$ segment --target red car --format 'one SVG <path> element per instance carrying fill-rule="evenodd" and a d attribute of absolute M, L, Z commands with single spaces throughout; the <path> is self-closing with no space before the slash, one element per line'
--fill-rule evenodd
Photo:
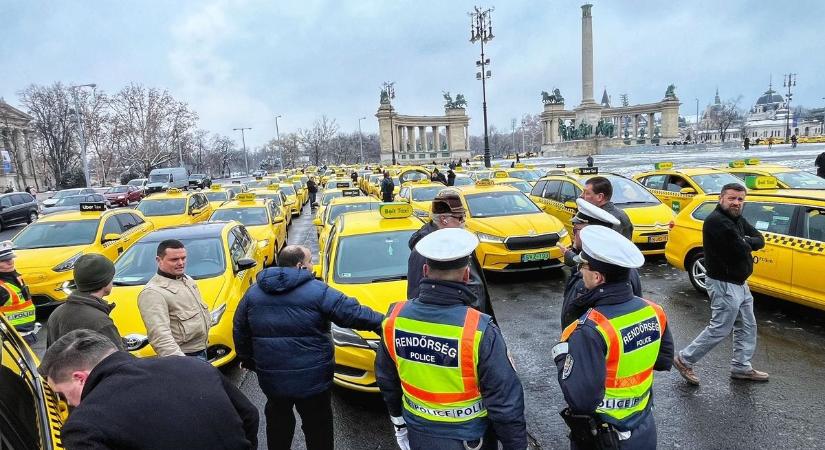
<path fill-rule="evenodd" d="M 120 206 L 127 206 L 132 202 L 139 202 L 143 197 L 142 191 L 138 186 L 124 185 L 120 185 L 109 188 L 104 194 L 104 195 L 110 204 Z"/>

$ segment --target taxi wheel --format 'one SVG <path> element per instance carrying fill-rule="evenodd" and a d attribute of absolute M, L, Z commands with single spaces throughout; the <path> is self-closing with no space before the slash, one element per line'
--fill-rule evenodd
<path fill-rule="evenodd" d="M 707 293 L 706 281 L 707 277 L 704 259 L 704 254 L 700 251 L 692 254 L 688 259 L 686 266 L 690 281 L 696 290 L 702 293 Z"/>

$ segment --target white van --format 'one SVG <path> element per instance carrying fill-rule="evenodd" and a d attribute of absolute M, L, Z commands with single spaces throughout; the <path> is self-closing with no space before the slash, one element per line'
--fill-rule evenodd
<path fill-rule="evenodd" d="M 189 185 L 188 181 L 189 175 L 187 170 L 182 167 L 175 167 L 173 168 L 161 168 L 152 170 L 149 175 L 146 187 L 146 194 L 157 192 L 164 191 L 170 188 L 177 188 L 183 190 L 187 190 Z"/>

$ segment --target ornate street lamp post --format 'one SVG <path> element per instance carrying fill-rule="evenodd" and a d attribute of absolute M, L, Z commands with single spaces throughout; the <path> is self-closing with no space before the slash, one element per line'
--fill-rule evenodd
<path fill-rule="evenodd" d="M 490 8 L 483 10 L 479 7 L 474 7 L 474 11 L 469 13 L 471 20 L 471 32 L 470 43 L 480 42 L 481 48 L 481 56 L 480 60 L 476 61 L 476 65 L 481 70 L 476 74 L 476 78 L 482 81 L 483 109 L 484 135 L 484 161 L 487 168 L 491 167 L 491 158 L 489 144 L 487 112 L 486 93 L 486 79 L 491 78 L 491 71 L 485 69 L 490 63 L 490 58 L 485 58 L 484 49 L 484 44 L 494 38 L 491 22 L 491 13 L 495 8 Z"/>

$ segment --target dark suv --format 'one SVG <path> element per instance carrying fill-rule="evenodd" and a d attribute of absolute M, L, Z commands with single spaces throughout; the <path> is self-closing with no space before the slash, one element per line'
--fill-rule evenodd
<path fill-rule="evenodd" d="M 24 223 L 31 223 L 38 219 L 39 213 L 39 207 L 35 198 L 30 194 L 23 192 L 14 192 L 0 195 L 0 230 L 12 225 Z"/>
<path fill-rule="evenodd" d="M 204 174 L 190 174 L 188 181 L 190 187 L 195 187 L 203 189 L 210 187 L 212 183 L 210 177 Z"/>

